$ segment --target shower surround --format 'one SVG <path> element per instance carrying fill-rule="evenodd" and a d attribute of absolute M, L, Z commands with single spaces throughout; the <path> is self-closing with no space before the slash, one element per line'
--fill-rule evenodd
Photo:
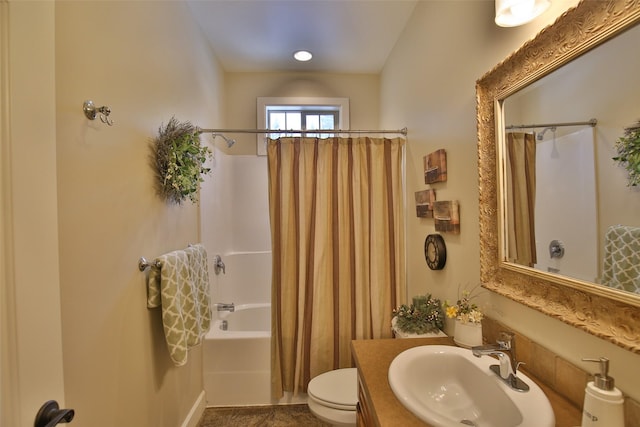
<path fill-rule="evenodd" d="M 555 138 L 555 133 L 547 133 L 545 138 L 537 143 L 536 164 L 536 182 L 537 182 L 535 219 L 536 223 L 536 242 L 538 258 L 537 268 L 543 271 L 554 272 L 592 282 L 598 282 L 599 253 L 596 245 L 585 245 L 581 242 L 598 242 L 595 162 L 594 153 L 594 130 L 590 127 Z M 554 239 L 561 242 L 567 250 L 562 257 L 551 257 L 549 246 Z"/>
<path fill-rule="evenodd" d="M 212 175 L 206 178 L 201 191 L 201 215 L 203 243 L 209 248 L 210 258 L 211 294 L 213 303 L 235 303 L 235 312 L 214 311 L 211 329 L 205 338 L 203 360 L 203 376 L 208 406 L 241 406 L 304 402 L 302 398 L 272 401 L 270 395 L 270 337 L 271 255 L 266 157 L 245 155 L 230 155 L 216 149 L 212 165 Z M 214 275 L 213 260 L 218 253 L 225 265 L 225 271 Z M 222 321 L 226 321 L 226 330 L 222 329 Z"/>

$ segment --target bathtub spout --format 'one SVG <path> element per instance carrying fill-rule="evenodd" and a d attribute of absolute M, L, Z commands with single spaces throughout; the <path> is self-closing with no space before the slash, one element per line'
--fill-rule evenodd
<path fill-rule="evenodd" d="M 235 311 L 235 307 L 234 303 L 215 303 L 214 306 L 215 306 L 217 311 L 224 311 L 233 312 Z"/>

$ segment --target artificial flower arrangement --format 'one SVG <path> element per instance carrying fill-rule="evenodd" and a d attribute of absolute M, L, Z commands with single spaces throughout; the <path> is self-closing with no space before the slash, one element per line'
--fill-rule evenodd
<path fill-rule="evenodd" d="M 628 173 L 628 178 L 629 186 L 640 186 L 640 121 L 635 125 L 625 129 L 624 136 L 620 137 L 616 142 L 615 147 L 618 155 L 612 158 L 615 161 L 624 166 Z"/>
<path fill-rule="evenodd" d="M 200 144 L 200 130 L 189 122 L 180 122 L 173 116 L 166 125 L 160 127 L 159 134 L 153 141 L 153 148 L 155 156 L 155 167 L 158 180 L 158 193 L 168 201 L 179 204 L 187 198 L 192 202 L 197 202 L 199 183 L 203 181 L 202 175 L 210 172 L 210 168 L 206 168 L 204 164 L 212 155 L 209 148 Z"/>
<path fill-rule="evenodd" d="M 483 314 L 480 308 L 475 303 L 471 302 L 477 295 L 474 295 L 474 292 L 477 288 L 477 286 L 470 290 L 463 290 L 455 305 L 450 304 L 447 300 L 444 304 L 445 313 L 447 317 L 456 319 L 465 324 L 468 323 L 480 324 L 483 318 Z"/>
<path fill-rule="evenodd" d="M 395 326 L 401 331 L 407 333 L 423 334 L 437 332 L 444 327 L 444 315 L 441 300 L 434 298 L 430 295 L 417 296 L 413 297 L 413 303 L 410 305 L 403 304 L 391 312 L 395 319 Z"/>

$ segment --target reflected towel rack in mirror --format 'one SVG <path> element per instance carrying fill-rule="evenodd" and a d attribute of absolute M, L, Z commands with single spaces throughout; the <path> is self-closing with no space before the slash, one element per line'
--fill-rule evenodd
<path fill-rule="evenodd" d="M 508 125 L 504 128 L 508 130 L 515 129 L 526 129 L 554 127 L 575 126 L 583 126 L 587 125 L 593 127 L 597 126 L 597 119 L 593 118 L 587 121 L 576 122 L 554 123 L 542 124 L 538 124 Z"/>

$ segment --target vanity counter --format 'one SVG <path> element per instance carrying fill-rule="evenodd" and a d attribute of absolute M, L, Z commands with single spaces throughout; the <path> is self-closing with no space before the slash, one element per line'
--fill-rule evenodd
<path fill-rule="evenodd" d="M 448 337 L 438 338 L 355 340 L 351 343 L 353 357 L 358 369 L 358 375 L 360 402 L 361 409 L 368 421 L 367 427 L 379 426 L 384 427 L 390 426 L 423 427 L 427 424 L 422 421 L 406 409 L 395 396 L 389 385 L 387 374 L 392 360 L 400 353 L 410 348 L 425 345 L 455 345 L 452 339 Z M 556 427 L 573 427 L 581 424 L 581 411 L 548 387 L 536 380 L 550 401 L 556 417 Z"/>

